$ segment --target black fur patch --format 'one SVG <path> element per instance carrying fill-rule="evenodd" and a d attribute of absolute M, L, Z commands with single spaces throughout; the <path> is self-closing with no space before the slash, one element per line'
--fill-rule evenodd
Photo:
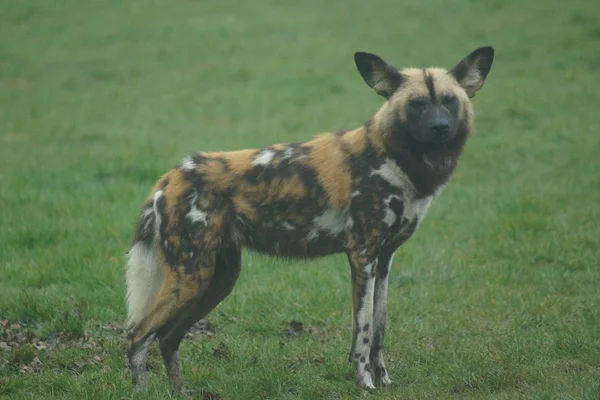
<path fill-rule="evenodd" d="M 432 75 L 429 73 L 424 69 L 423 70 L 423 74 L 425 83 L 428 89 L 432 102 L 435 103 L 436 101 L 436 95 L 434 83 Z"/>
<path fill-rule="evenodd" d="M 407 174 L 417 191 L 417 198 L 423 198 L 433 195 L 437 189 L 448 181 L 463 150 L 468 134 L 469 129 L 464 120 L 458 120 L 457 133 L 453 140 L 442 144 L 417 142 L 410 134 L 410 125 L 398 118 L 392 122 L 390 128 L 393 133 L 387 143 L 390 154 L 399 167 Z M 430 160 L 434 162 L 447 157 L 452 158 L 452 163 L 449 168 L 442 170 L 434 170 L 424 162 L 425 155 Z"/>
<path fill-rule="evenodd" d="M 154 213 L 152 209 L 152 204 L 147 203 L 140 214 L 132 242 L 132 246 L 138 242 L 142 242 L 146 247 L 151 247 L 155 236 L 155 226 L 156 218 Z"/>

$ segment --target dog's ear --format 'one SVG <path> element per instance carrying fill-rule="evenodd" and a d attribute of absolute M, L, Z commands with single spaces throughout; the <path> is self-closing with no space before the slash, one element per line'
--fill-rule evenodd
<path fill-rule="evenodd" d="M 373 88 L 376 93 L 388 99 L 398 88 L 402 82 L 402 76 L 398 69 L 387 63 L 382 59 L 374 54 L 363 52 L 356 52 L 354 55 L 355 62 L 358 70 L 369 87 Z"/>
<path fill-rule="evenodd" d="M 487 76 L 491 68 L 494 58 L 494 48 L 489 46 L 485 47 L 482 47 L 475 50 L 456 65 L 450 72 L 470 97 L 474 97 L 477 91 L 482 87 Z"/>

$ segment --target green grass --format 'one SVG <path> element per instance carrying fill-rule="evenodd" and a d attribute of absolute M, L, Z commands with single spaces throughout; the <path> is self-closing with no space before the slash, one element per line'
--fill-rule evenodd
<path fill-rule="evenodd" d="M 0 3 L 0 320 L 5 320 L 4 336 L 15 323 L 23 346 L 0 351 L 0 396 L 17 399 L 167 398 L 169 389 L 156 349 L 152 351 L 149 395 L 134 394 L 126 366 L 126 345 L 115 328 L 125 317 L 123 255 L 129 243 L 137 213 L 154 180 L 192 151 L 241 148 L 308 139 L 318 132 L 357 127 L 375 111 L 382 100 L 368 89 L 355 69 L 351 55 L 357 50 L 373 51 L 399 67 L 429 65 L 451 66 L 479 45 L 495 45 L 498 57 L 485 86 L 474 100 L 477 113 L 476 129 L 456 174 L 415 235 L 396 255 L 390 285 L 389 324 L 386 339 L 388 367 L 395 386 L 370 396 L 385 399 L 516 399 L 598 399 L 600 395 L 600 117 L 600 7 L 593 1 L 446 0 L 257 2 L 147 1 L 8 1 Z M 241 277 L 232 295 L 209 316 L 216 335 L 184 342 L 180 351 L 186 384 L 198 398 L 249 399 L 344 399 L 364 397 L 353 386 L 351 365 L 346 361 L 351 325 L 349 270 L 342 255 L 307 263 L 284 263 L 245 253 Z M 36 340 L 59 332 L 59 345 L 47 350 L 35 348 Z M 293 338 L 281 334 L 294 319 L 310 331 Z"/>

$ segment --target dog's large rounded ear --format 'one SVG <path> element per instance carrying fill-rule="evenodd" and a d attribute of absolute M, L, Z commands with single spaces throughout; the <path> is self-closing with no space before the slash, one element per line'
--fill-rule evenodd
<path fill-rule="evenodd" d="M 486 46 L 475 50 L 456 65 L 450 72 L 467 93 L 470 97 L 474 97 L 476 93 L 483 85 L 492 65 L 494 58 L 494 48 L 490 46 Z"/>
<path fill-rule="evenodd" d="M 388 99 L 398 88 L 402 82 L 402 76 L 398 69 L 387 63 L 382 59 L 374 54 L 363 52 L 355 52 L 354 57 L 357 68 L 367 85 L 375 90 L 376 93 Z"/>

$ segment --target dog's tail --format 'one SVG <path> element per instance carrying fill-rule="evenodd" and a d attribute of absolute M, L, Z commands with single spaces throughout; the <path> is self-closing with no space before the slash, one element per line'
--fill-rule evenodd
<path fill-rule="evenodd" d="M 159 255 L 161 216 L 158 205 L 164 204 L 163 190 L 159 190 L 154 193 L 153 199 L 142 209 L 133 243 L 127 255 L 127 269 L 126 273 L 128 317 L 126 323 L 127 330 L 132 328 L 148 315 L 165 278 L 165 269 Z"/>

